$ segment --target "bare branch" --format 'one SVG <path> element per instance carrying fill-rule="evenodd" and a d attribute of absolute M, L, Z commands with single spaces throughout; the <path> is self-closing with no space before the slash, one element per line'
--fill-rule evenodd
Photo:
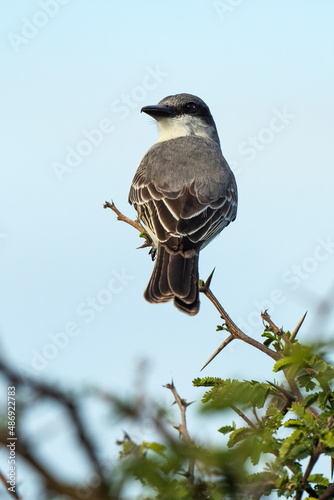
<path fill-rule="evenodd" d="M 233 405 L 230 405 L 231 409 L 232 409 L 248 424 L 252 429 L 256 429 L 256 426 L 243 412 Z"/>
<path fill-rule="evenodd" d="M 181 434 L 184 439 L 187 443 L 191 443 L 193 442 L 188 432 L 186 422 L 186 407 L 193 403 L 188 403 L 183 399 L 181 398 L 177 392 L 173 382 L 172 380 L 171 384 L 166 384 L 164 387 L 170 390 L 175 398 L 175 402 L 178 406 L 180 410 L 181 416 L 180 434 Z"/>
<path fill-rule="evenodd" d="M 174 396 L 175 402 L 178 406 L 180 410 L 181 416 L 181 422 L 180 426 L 174 427 L 179 431 L 180 437 L 181 435 L 187 444 L 194 444 L 188 432 L 186 422 L 186 408 L 193 403 L 188 403 L 183 399 L 179 396 L 172 380 L 171 384 L 166 384 L 164 387 L 170 390 Z M 187 475 L 190 486 L 194 484 L 195 459 L 189 459 L 188 475 Z"/>
<path fill-rule="evenodd" d="M 144 232 L 145 228 L 138 221 L 134 221 L 129 218 L 121 213 L 114 204 L 112 200 L 111 199 L 111 203 L 106 201 L 104 205 L 103 204 L 103 208 L 109 208 L 116 213 L 117 217 L 117 221 L 118 220 L 122 221 L 130 225 L 136 229 L 140 232 Z"/>

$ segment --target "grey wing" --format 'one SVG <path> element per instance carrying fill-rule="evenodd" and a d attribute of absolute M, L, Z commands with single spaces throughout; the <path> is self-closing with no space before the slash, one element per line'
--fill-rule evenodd
<path fill-rule="evenodd" d="M 215 202 L 210 205 L 214 207 L 215 212 L 209 224 L 205 226 L 206 231 L 202 239 L 201 248 L 203 248 L 227 226 L 231 222 L 235 220 L 237 213 L 237 203 L 238 199 L 237 194 L 237 188 L 233 173 L 231 182 L 220 198 Z"/>
<path fill-rule="evenodd" d="M 189 242 L 189 247 L 194 246 L 203 247 L 233 220 L 235 219 L 237 210 L 237 189 L 233 174 L 226 163 L 224 182 L 211 182 L 212 187 L 209 180 L 187 179 L 183 185 L 179 185 L 178 189 L 171 190 L 168 183 L 156 182 L 147 175 L 147 168 L 148 156 L 144 158 L 134 177 L 129 195 L 129 202 L 135 206 L 139 218 L 147 229 L 150 235 L 163 244 L 173 237 L 185 239 Z"/>

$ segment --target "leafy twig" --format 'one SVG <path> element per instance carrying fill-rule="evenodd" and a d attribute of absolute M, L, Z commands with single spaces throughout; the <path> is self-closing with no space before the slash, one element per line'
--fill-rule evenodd
<path fill-rule="evenodd" d="M 286 336 L 282 328 L 278 328 L 272 320 L 270 316 L 267 311 L 266 309 L 265 311 L 261 313 L 261 317 L 263 321 L 267 322 L 271 331 L 278 335 L 282 338 L 286 345 L 291 345 L 290 341 Z"/>
<path fill-rule="evenodd" d="M 312 453 L 307 467 L 304 474 L 302 481 L 302 487 L 305 488 L 307 484 L 307 480 L 312 471 L 313 468 L 319 458 L 319 457 L 323 451 L 324 447 L 323 443 L 319 441 L 316 448 Z M 328 421 L 326 428 L 329 432 L 333 424 L 333 418 L 329 418 Z M 300 500 L 302 495 L 302 492 L 297 492 L 296 496 L 296 500 Z"/>

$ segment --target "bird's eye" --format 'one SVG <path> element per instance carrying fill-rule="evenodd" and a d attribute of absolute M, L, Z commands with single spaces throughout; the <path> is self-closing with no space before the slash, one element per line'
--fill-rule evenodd
<path fill-rule="evenodd" d="M 188 113 L 194 113 L 198 110 L 198 106 L 193 102 L 189 102 L 186 106 L 186 109 Z"/>

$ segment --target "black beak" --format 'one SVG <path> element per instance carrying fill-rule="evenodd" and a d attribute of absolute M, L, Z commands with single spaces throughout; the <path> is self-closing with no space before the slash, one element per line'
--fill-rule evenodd
<path fill-rule="evenodd" d="M 163 118 L 172 117 L 176 116 L 176 112 L 172 109 L 168 107 L 161 105 L 152 105 L 148 106 L 144 106 L 141 110 L 141 112 L 143 112 L 151 116 L 156 119 Z"/>

